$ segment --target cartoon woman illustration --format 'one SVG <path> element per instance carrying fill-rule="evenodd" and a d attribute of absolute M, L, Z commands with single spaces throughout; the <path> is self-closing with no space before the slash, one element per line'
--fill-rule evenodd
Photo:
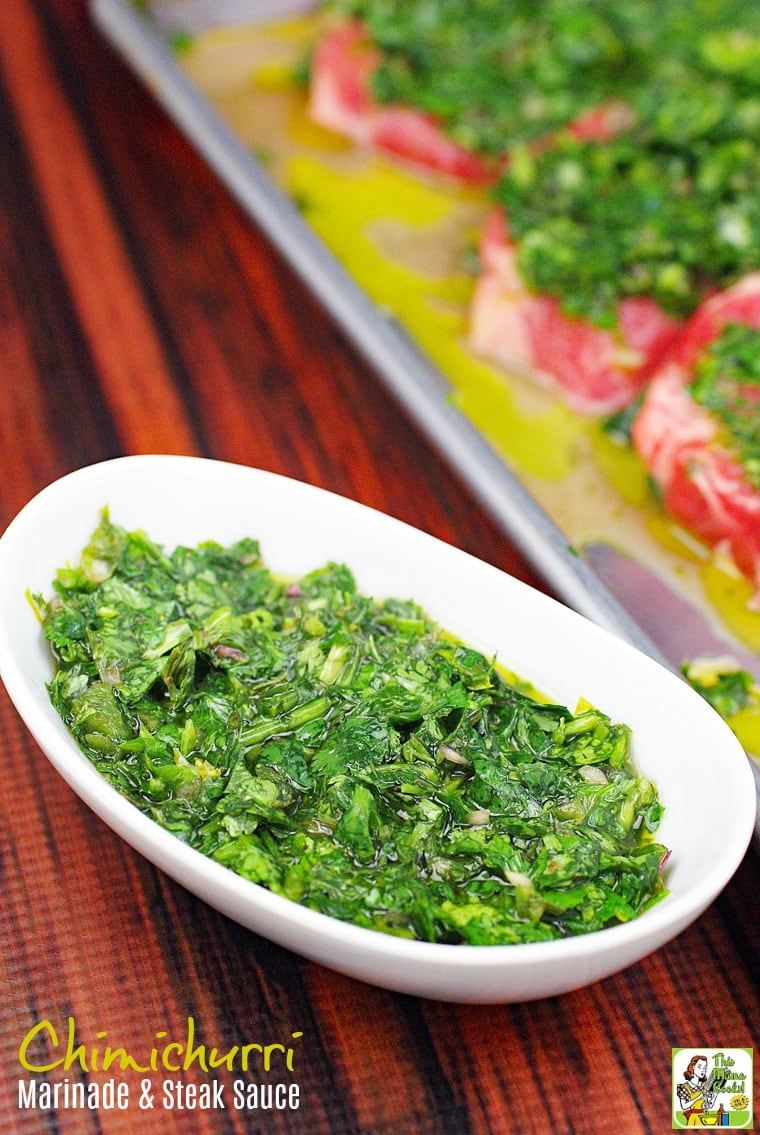
<path fill-rule="evenodd" d="M 704 1055 L 696 1054 L 691 1059 L 685 1071 L 685 1081 L 677 1085 L 676 1092 L 681 1103 L 684 1114 L 687 1120 L 687 1126 L 695 1127 L 708 1126 L 703 1120 L 703 1113 L 711 1108 L 715 1101 L 717 1093 L 711 1090 L 707 1077 L 708 1062 Z"/>

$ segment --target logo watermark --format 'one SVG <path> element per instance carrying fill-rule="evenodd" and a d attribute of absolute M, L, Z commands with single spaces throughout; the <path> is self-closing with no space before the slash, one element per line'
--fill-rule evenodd
<path fill-rule="evenodd" d="M 711 1127 L 741 1129 L 753 1129 L 753 1050 L 749 1048 L 674 1048 L 672 1052 L 672 1128 L 678 1130 L 688 1128 Z"/>

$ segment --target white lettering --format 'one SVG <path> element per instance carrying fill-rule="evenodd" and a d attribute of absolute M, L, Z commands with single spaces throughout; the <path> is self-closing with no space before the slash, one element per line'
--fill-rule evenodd
<path fill-rule="evenodd" d="M 126 1110 L 129 1105 L 129 1084 L 110 1079 L 101 1084 L 97 1082 L 86 1084 L 78 1081 L 72 1082 L 67 1079 L 54 1083 L 44 1080 L 18 1080 L 18 1109 L 65 1110 Z"/>
<path fill-rule="evenodd" d="M 300 1089 L 298 1084 L 257 1084 L 238 1079 L 233 1082 L 233 1103 L 237 1110 L 252 1110 L 256 1109 L 269 1110 L 273 1109 L 282 1110 L 287 1109 L 296 1110 L 300 1105 Z"/>
<path fill-rule="evenodd" d="M 163 1106 L 165 1110 L 196 1110 L 225 1109 L 223 1094 L 224 1085 L 218 1081 L 200 1085 L 192 1084 L 186 1084 L 181 1081 L 164 1080 L 163 1085 Z"/>
<path fill-rule="evenodd" d="M 36 1108 L 36 1080 L 26 1081 L 18 1080 L 18 1109 L 32 1108 Z"/>

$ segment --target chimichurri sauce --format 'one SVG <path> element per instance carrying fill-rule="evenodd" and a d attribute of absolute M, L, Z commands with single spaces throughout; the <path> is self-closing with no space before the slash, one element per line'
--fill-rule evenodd
<path fill-rule="evenodd" d="M 346 567 L 332 563 L 291 583 L 270 574 L 251 538 L 224 548 L 212 542 L 168 553 L 140 532 L 127 533 L 104 515 L 78 567 L 59 570 L 50 601 L 35 597 L 57 665 L 49 694 L 87 756 L 107 779 L 145 813 L 194 847 L 248 879 L 325 914 L 379 931 L 431 941 L 488 945 L 546 940 L 589 931 L 632 918 L 663 893 L 660 868 L 667 851 L 651 838 L 662 811 L 654 784 L 636 775 L 628 763 L 629 729 L 587 704 L 570 710 L 535 700 L 522 682 L 508 680 L 491 659 L 445 634 L 412 601 L 364 597 Z"/>
<path fill-rule="evenodd" d="M 382 103 L 404 103 L 435 115 L 451 138 L 471 150 L 499 156 L 515 143 L 534 140 L 560 127 L 609 97 L 619 97 L 647 65 L 657 16 L 650 2 L 638 8 L 615 3 L 589 3 L 585 0 L 547 0 L 543 2 L 475 0 L 340 0 L 327 6 L 344 15 L 359 17 L 382 52 L 382 60 L 372 79 L 373 94 Z"/>
<path fill-rule="evenodd" d="M 447 133 L 469 149 L 510 157 L 495 198 L 505 207 L 517 248 L 518 269 L 530 289 L 559 298 L 566 313 L 609 329 L 618 325 L 617 305 L 628 296 L 650 296 L 669 314 L 680 319 L 691 313 L 708 292 L 728 286 L 760 264 L 760 41 L 760 9 L 730 0 L 628 0 L 546 0 L 542 3 L 445 0 L 339 0 L 328 7 L 362 18 L 383 59 L 371 81 L 379 101 L 404 103 L 435 115 Z M 615 136 L 577 142 L 565 131 L 580 115 L 611 103 L 626 105 Z"/>
<path fill-rule="evenodd" d="M 671 316 L 682 318 L 690 314 L 712 289 L 727 287 L 760 265 L 760 206 L 755 188 L 760 177 L 760 100 L 739 98 L 724 82 L 707 83 L 679 72 L 680 86 L 673 83 L 641 100 L 637 126 L 602 144 L 564 138 L 540 154 L 516 153 L 495 195 L 505 208 L 517 246 L 518 267 L 530 288 L 559 297 L 568 315 L 586 318 L 600 326 L 615 327 L 619 302 L 628 296 L 650 296 Z"/>
<path fill-rule="evenodd" d="M 760 330 L 743 324 L 729 324 L 698 361 L 695 380 L 690 387 L 693 398 L 712 413 L 722 425 L 723 441 L 738 457 L 750 482 L 760 491 Z"/>

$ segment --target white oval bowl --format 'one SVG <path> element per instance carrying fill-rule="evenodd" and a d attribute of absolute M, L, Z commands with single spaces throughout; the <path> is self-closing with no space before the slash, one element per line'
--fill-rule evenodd
<path fill-rule="evenodd" d="M 709 705 L 675 675 L 571 610 L 484 562 L 392 518 L 334 494 L 268 472 L 196 458 L 156 455 L 127 457 L 83 468 L 49 485 L 20 512 L 0 540 L 0 674 L 21 717 L 47 757 L 83 801 L 135 849 L 207 903 L 258 934 L 343 973 L 386 988 L 424 997 L 464 1002 L 523 1001 L 562 993 L 605 977 L 644 957 L 679 933 L 710 904 L 738 867 L 752 835 L 756 799 L 750 765 L 735 736 Z M 669 895 L 634 921 L 582 936 L 549 942 L 501 946 L 442 945 L 407 940 L 350 925 L 306 908 L 255 885 L 189 847 L 148 818 L 107 784 L 79 749 L 49 701 L 45 685 L 52 675 L 51 653 L 24 593 L 48 594 L 57 568 L 77 561 L 106 504 L 115 523 L 130 529 L 141 528 L 169 549 L 210 539 L 226 544 L 246 535 L 259 539 L 265 563 L 275 572 L 297 576 L 333 560 L 348 564 L 362 592 L 378 597 L 413 598 L 439 625 L 503 663 L 557 701 L 573 708 L 582 695 L 616 720 L 632 725 L 634 765 L 657 784 L 666 810 L 657 838 L 673 851 L 665 871 Z"/>

